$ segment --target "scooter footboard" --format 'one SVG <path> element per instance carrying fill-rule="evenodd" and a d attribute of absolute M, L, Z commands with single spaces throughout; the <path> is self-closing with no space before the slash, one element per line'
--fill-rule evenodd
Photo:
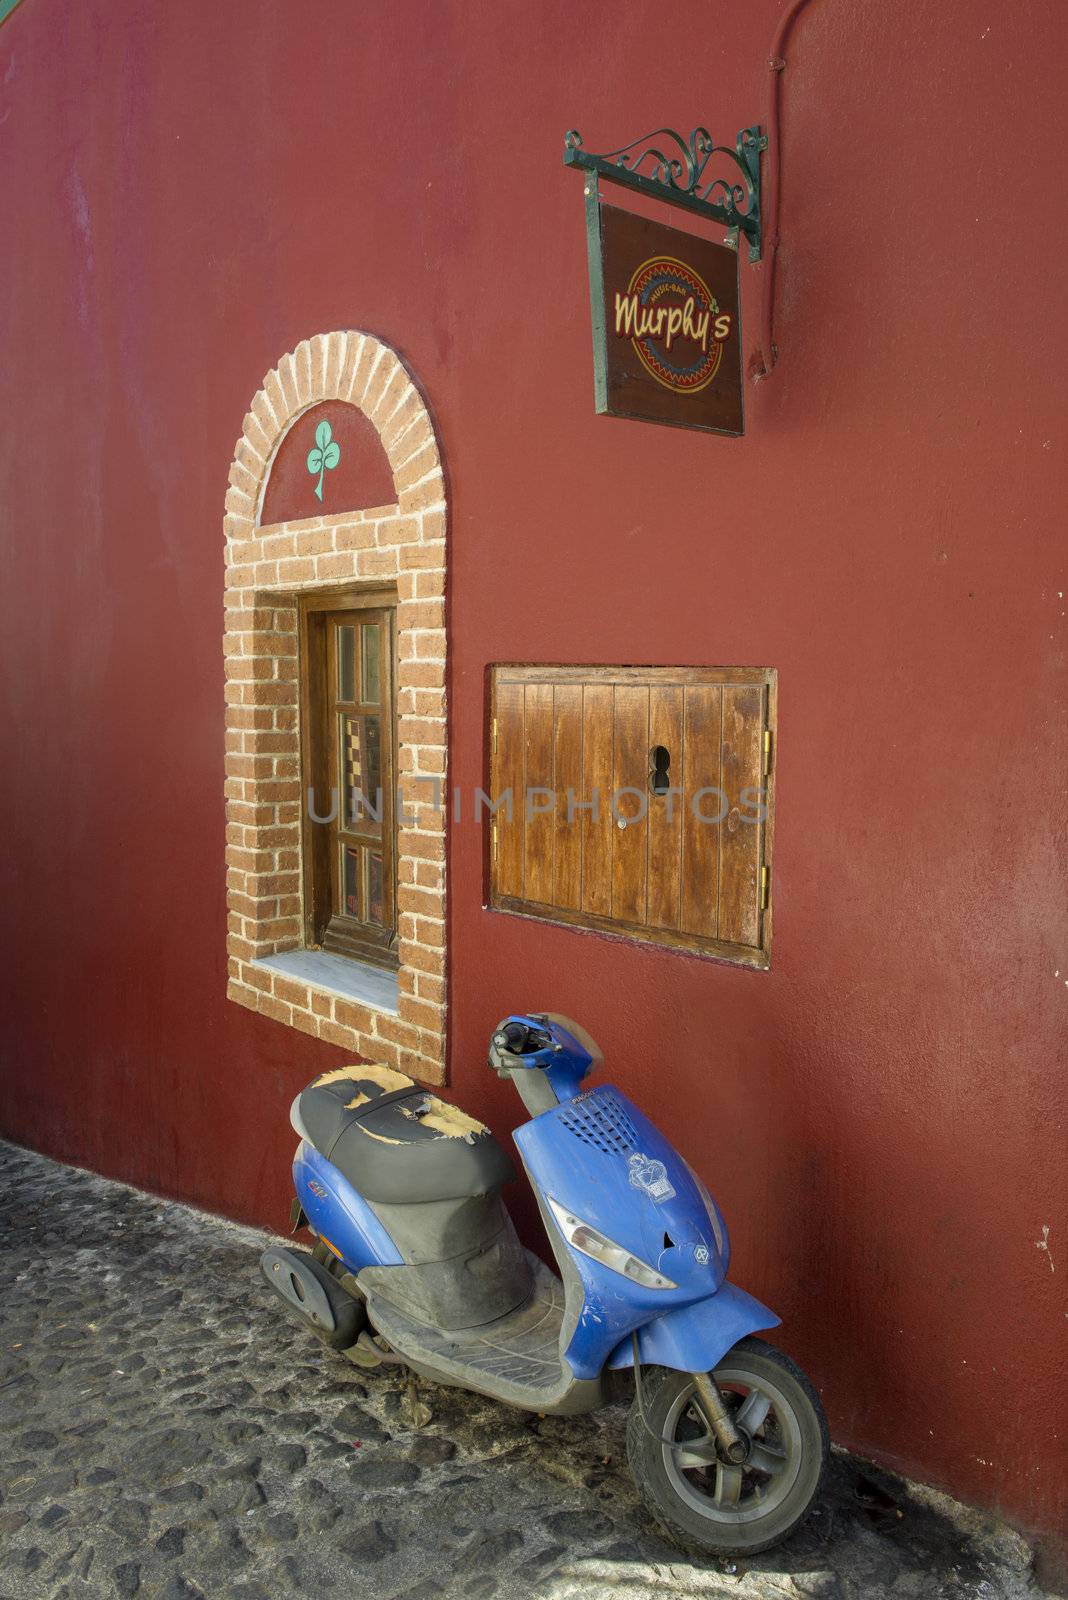
<path fill-rule="evenodd" d="M 643 1365 L 658 1365 L 686 1372 L 707 1372 L 745 1335 L 776 1327 L 781 1320 L 759 1301 L 728 1282 L 724 1282 L 713 1296 L 666 1312 L 637 1329 L 639 1359 Z M 633 1339 L 629 1335 L 614 1348 L 606 1364 L 611 1368 L 623 1368 L 634 1365 Z"/>

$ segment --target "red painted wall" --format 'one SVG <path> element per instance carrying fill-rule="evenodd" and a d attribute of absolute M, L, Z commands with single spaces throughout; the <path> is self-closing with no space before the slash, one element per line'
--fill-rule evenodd
<path fill-rule="evenodd" d="M 455 1091 L 506 1131 L 519 1110 L 483 1068 L 486 1032 L 505 1009 L 544 1005 L 576 1015 L 602 1040 L 612 1072 L 664 1125 L 721 1196 L 733 1229 L 737 1277 L 783 1311 L 785 1341 L 820 1381 L 837 1439 L 1041 1529 L 1064 1517 L 1064 1034 L 1068 965 L 1063 914 L 1064 414 L 1064 13 L 1054 0 L 811 4 L 797 25 L 786 78 L 778 371 L 748 394 L 749 436 L 740 442 L 594 416 L 580 179 L 560 165 L 563 131 L 578 124 L 590 149 L 609 148 L 663 122 L 732 132 L 763 117 L 775 4 L 716 8 L 684 25 L 658 2 L 319 4 L 315 23 L 283 0 L 147 8 L 133 0 L 25 0 L 0 32 L 0 209 L 9 243 L 0 293 L 3 576 L 3 1131 L 39 1149 L 236 1216 L 280 1225 L 287 1195 L 288 1097 L 338 1053 L 224 1001 L 221 592 L 223 498 L 232 445 L 261 375 L 304 335 L 347 325 L 371 330 L 401 350 L 434 409 L 450 480 L 453 779 L 469 790 L 482 775 L 484 666 L 497 659 L 773 664 L 781 672 L 775 946 L 768 976 L 485 912 L 475 825 L 451 834 L 452 1066 Z M 749 347 L 762 271 L 742 266 Z"/>

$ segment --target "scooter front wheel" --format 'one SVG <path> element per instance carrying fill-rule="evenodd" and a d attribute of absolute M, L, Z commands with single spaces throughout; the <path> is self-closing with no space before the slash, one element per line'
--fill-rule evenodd
<path fill-rule="evenodd" d="M 818 1397 L 806 1376 L 786 1355 L 759 1338 L 742 1339 L 718 1364 L 713 1375 L 747 1449 L 742 1464 L 731 1463 L 715 1446 L 690 1374 L 659 1367 L 642 1369 L 642 1405 L 635 1399 L 628 1421 L 627 1448 L 631 1470 L 642 1498 L 665 1531 L 684 1548 L 695 1553 L 754 1555 L 786 1539 L 808 1512 L 820 1487 L 829 1448 L 826 1423 Z"/>

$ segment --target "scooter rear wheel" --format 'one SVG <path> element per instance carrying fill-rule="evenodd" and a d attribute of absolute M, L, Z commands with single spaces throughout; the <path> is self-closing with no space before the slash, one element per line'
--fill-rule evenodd
<path fill-rule="evenodd" d="M 820 1401 L 805 1374 L 782 1351 L 752 1336 L 739 1342 L 718 1364 L 713 1373 L 736 1425 L 750 1445 L 745 1463 L 733 1466 L 719 1451 L 713 1459 L 696 1445 L 709 1437 L 709 1426 L 700 1410 L 691 1374 L 655 1367 L 642 1370 L 643 1417 L 635 1399 L 627 1424 L 628 1458 L 637 1487 L 654 1517 L 674 1541 L 693 1553 L 753 1555 L 784 1541 L 806 1516 L 819 1490 L 830 1444 Z"/>

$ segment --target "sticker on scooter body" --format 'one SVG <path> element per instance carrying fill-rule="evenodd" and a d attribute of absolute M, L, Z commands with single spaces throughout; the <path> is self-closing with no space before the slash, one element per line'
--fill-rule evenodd
<path fill-rule="evenodd" d="M 660 1204 L 675 1197 L 676 1191 L 668 1177 L 666 1165 L 658 1159 L 651 1159 L 640 1153 L 635 1153 L 629 1157 L 629 1180 L 631 1185 L 649 1195 L 655 1203 Z"/>

